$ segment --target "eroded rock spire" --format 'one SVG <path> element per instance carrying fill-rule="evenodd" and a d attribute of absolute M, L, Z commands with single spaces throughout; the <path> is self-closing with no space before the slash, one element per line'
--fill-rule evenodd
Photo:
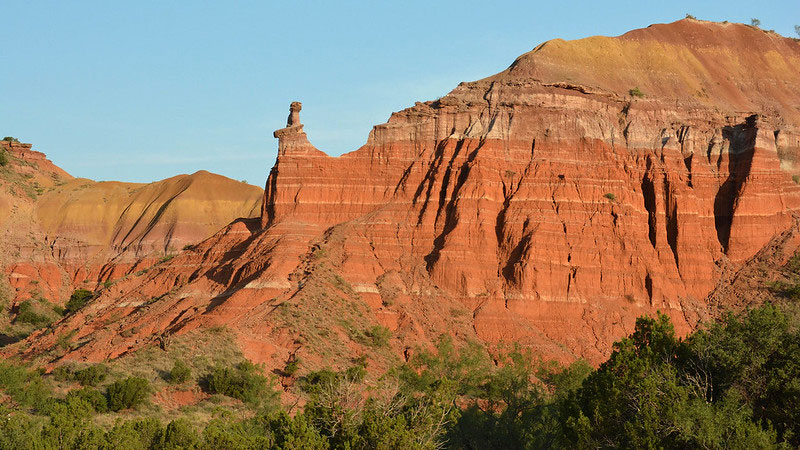
<path fill-rule="evenodd" d="M 287 127 L 291 127 L 301 125 L 299 114 L 302 108 L 302 103 L 295 101 L 290 104 L 290 112 L 287 121 Z"/>

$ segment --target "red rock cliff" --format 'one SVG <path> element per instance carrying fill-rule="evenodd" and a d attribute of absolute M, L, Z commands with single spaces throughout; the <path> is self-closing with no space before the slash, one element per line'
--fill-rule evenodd
<path fill-rule="evenodd" d="M 572 42 L 550 41 L 517 59 L 506 71 L 478 82 L 464 83 L 445 97 L 394 114 L 387 124 L 375 127 L 364 147 L 335 159 L 313 149 L 300 129 L 279 129 L 280 153 L 266 186 L 261 226 L 270 229 L 288 227 L 309 240 L 337 224 L 350 223 L 350 241 L 342 274 L 369 286 L 385 273 L 422 267 L 437 287 L 474 310 L 474 328 L 484 340 L 536 340 L 543 334 L 583 355 L 593 347 L 605 350 L 644 308 L 669 311 L 684 329 L 694 324 L 705 307 L 704 298 L 718 282 L 722 267 L 737 266 L 753 255 L 776 234 L 794 225 L 800 192 L 791 178 L 800 146 L 800 43 L 749 26 L 684 20 L 670 25 L 656 25 L 615 38 L 596 37 Z"/>
<path fill-rule="evenodd" d="M 570 359 L 581 356 L 597 361 L 607 355 L 613 342 L 631 330 L 636 316 L 661 310 L 669 313 L 684 332 L 710 313 L 706 298 L 725 272 L 735 271 L 774 237 L 796 225 L 800 188 L 792 181 L 800 146 L 800 42 L 744 25 L 683 20 L 669 25 L 656 25 L 615 38 L 597 37 L 570 42 L 551 40 L 517 59 L 507 70 L 486 79 L 462 84 L 443 98 L 394 113 L 387 123 L 375 127 L 362 149 L 333 158 L 311 146 L 295 113 L 275 135 L 279 140 L 278 159 L 267 180 L 260 221 L 241 221 L 148 274 L 121 282 L 107 292 L 86 313 L 62 322 L 61 329 L 79 328 L 80 347 L 66 357 L 89 359 L 114 357 L 153 341 L 154 337 L 222 323 L 237 332 L 249 358 L 279 366 L 290 352 L 324 353 L 334 340 L 313 335 L 346 299 L 331 300 L 330 293 L 343 293 L 370 306 L 369 318 L 392 328 L 395 350 L 431 340 L 442 331 L 491 343 L 516 341 L 552 357 Z M 54 345 L 56 333 L 39 337 L 29 356 Z M 305 315 L 288 324 L 280 314 L 293 304 Z M 107 319 L 125 314 L 109 328 Z"/>

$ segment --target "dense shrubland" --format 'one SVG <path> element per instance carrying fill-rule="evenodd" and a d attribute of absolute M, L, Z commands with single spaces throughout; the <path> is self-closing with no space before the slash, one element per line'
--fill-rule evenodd
<path fill-rule="evenodd" d="M 100 426 L 94 418 L 99 414 L 139 407 L 151 391 L 146 380 L 134 377 L 116 380 L 103 390 L 98 387 L 106 372 L 102 365 L 50 375 L 6 362 L 0 363 L 0 414 L 0 448 L 276 448 L 289 449 L 340 448 L 386 449 L 397 448 L 766 448 L 800 446 L 800 316 L 795 308 L 766 305 L 740 315 L 729 315 L 683 339 L 677 339 L 668 317 L 640 318 L 632 335 L 616 343 L 611 357 L 596 370 L 581 361 L 566 367 L 541 362 L 515 348 L 491 360 L 478 344 L 457 348 L 450 339 L 442 338 L 434 351 L 419 351 L 408 363 L 393 369 L 378 380 L 367 383 L 366 359 L 358 359 L 350 369 L 311 371 L 298 379 L 297 385 L 309 402 L 292 416 L 280 408 L 277 393 L 259 367 L 246 362 L 232 367 L 216 366 L 198 379 L 208 392 L 239 399 L 249 405 L 251 413 L 245 417 L 221 413 L 202 425 L 181 417 L 165 424 L 153 417 L 127 419 Z M 84 385 L 59 396 L 51 388 L 53 376 L 79 381 Z M 176 383 L 194 382 L 185 363 L 176 362 L 168 377 Z"/>

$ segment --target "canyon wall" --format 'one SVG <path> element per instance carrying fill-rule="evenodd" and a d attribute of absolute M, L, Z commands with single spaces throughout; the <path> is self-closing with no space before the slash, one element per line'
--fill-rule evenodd
<path fill-rule="evenodd" d="M 574 42 L 550 41 L 517 59 L 506 72 L 472 83 L 463 83 L 445 97 L 394 114 L 387 124 L 375 127 L 364 147 L 334 159 L 313 148 L 298 125 L 278 131 L 279 155 L 266 186 L 261 226 L 267 229 L 290 225 L 307 240 L 340 223 L 351 227 L 342 274 L 358 284 L 373 285 L 386 273 L 424 270 L 436 286 L 474 311 L 474 329 L 484 341 L 522 341 L 534 346 L 543 334 L 581 356 L 604 348 L 630 328 L 635 315 L 658 309 L 669 313 L 684 332 L 706 316 L 705 299 L 726 269 L 735 269 L 764 246 L 775 235 L 795 225 L 800 193 L 791 175 L 798 173 L 800 82 L 800 45 L 795 41 L 743 25 L 684 21 L 635 31 L 618 38 L 591 38 Z"/>
<path fill-rule="evenodd" d="M 630 331 L 637 316 L 663 310 L 683 333 L 714 314 L 707 296 L 775 238 L 797 227 L 800 187 L 792 178 L 800 173 L 800 43 L 751 26 L 688 20 L 633 31 L 617 38 L 596 37 L 575 41 L 549 41 L 517 59 L 507 70 L 486 79 L 462 84 L 444 97 L 393 114 L 387 123 L 374 127 L 365 146 L 339 157 L 330 157 L 309 143 L 295 105 L 286 128 L 274 132 L 279 141 L 278 157 L 266 183 L 260 219 L 236 221 L 206 241 L 143 274 L 123 280 L 108 289 L 84 311 L 63 320 L 53 331 L 34 336 L 24 355 L 59 360 L 113 358 L 195 328 L 225 326 L 236 332 L 247 357 L 275 368 L 300 353 L 310 366 L 332 364 L 369 349 L 352 336 L 352 324 L 380 323 L 392 329 L 392 351 L 406 358 L 416 345 L 428 345 L 443 333 L 496 346 L 518 343 L 545 357 L 566 361 L 581 357 L 597 362 L 607 357 L 613 342 Z M 69 330 L 77 330 L 75 346 L 60 354 L 54 343 Z M 355 315 L 342 309 L 353 305 L 369 307 Z M 330 356 L 330 348 L 345 348 L 341 355 Z"/>

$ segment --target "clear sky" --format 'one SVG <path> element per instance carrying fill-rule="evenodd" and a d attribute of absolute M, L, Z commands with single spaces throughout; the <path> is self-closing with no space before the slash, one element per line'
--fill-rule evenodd
<path fill-rule="evenodd" d="M 242 2 L 164 1 L 26 1 L 0 0 L 0 57 L 0 136 L 12 135 L 32 144 L 71 174 L 98 180 L 151 181 L 204 169 L 262 186 L 275 159 L 277 145 L 271 131 L 284 126 L 290 101 L 303 101 L 302 121 L 313 145 L 334 156 L 362 146 L 372 126 L 386 121 L 391 112 L 444 95 L 461 82 L 479 79 L 505 69 L 517 56 L 552 38 L 574 39 L 594 35 L 618 35 L 635 28 L 677 20 L 690 13 L 700 19 L 745 22 L 758 17 L 762 27 L 795 37 L 794 24 L 800 24 L 800 0 L 768 1 L 505 1 L 299 1 L 295 0 Z"/>

